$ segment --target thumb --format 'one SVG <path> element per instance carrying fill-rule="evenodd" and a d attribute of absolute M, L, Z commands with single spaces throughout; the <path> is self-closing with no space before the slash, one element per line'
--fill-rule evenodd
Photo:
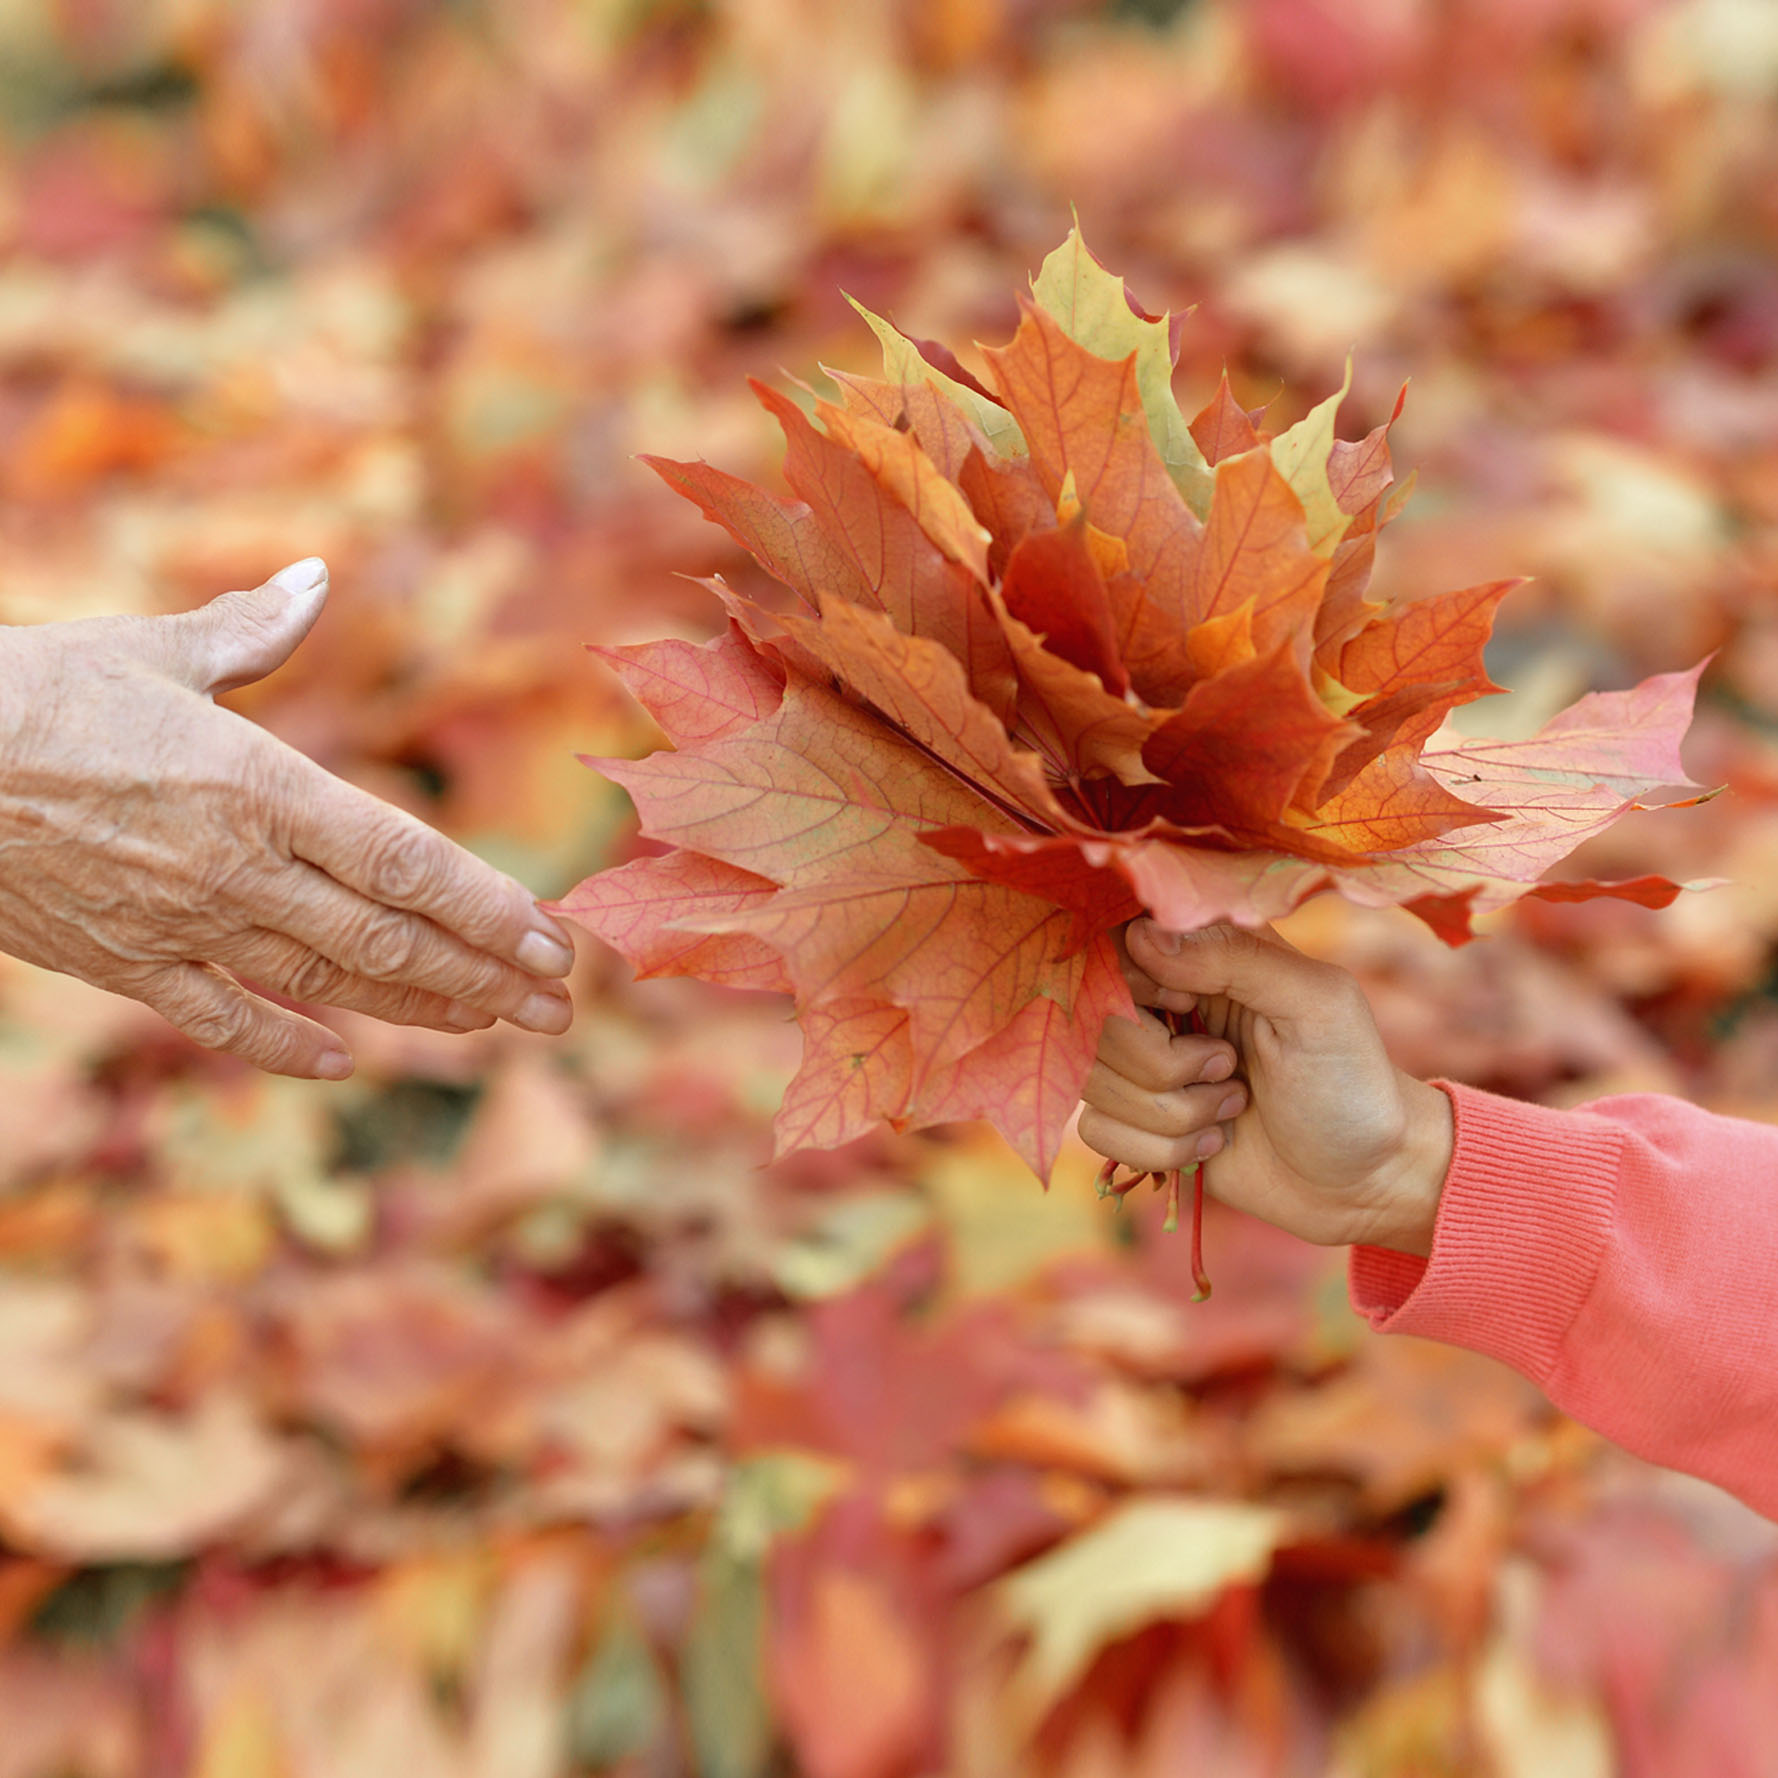
<path fill-rule="evenodd" d="M 165 637 L 167 666 L 176 678 L 207 695 L 220 694 L 263 678 L 285 662 L 311 630 L 325 602 L 329 581 L 324 561 L 311 556 L 286 567 L 254 590 L 227 592 L 194 611 L 163 620 L 170 634 Z"/>
<path fill-rule="evenodd" d="M 1294 1022 L 1314 1019 L 1327 1011 L 1328 997 L 1344 977 L 1344 972 L 1302 954 L 1272 932 L 1259 933 L 1222 923 L 1183 933 L 1167 931 L 1146 918 L 1138 918 L 1127 928 L 1126 946 L 1132 962 L 1162 990 L 1185 997 L 1225 997 L 1267 1018 Z"/>

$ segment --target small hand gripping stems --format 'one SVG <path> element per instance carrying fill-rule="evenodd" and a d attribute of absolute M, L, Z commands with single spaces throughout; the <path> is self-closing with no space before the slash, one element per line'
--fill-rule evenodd
<path fill-rule="evenodd" d="M 1119 1180 L 1121 1163 L 1107 1158 L 1098 1173 L 1094 1188 L 1100 1197 L 1115 1196 L 1120 1200 L 1146 1180 L 1167 1193 L 1164 1232 L 1176 1232 L 1179 1225 L 1180 1170 L 1133 1172 L 1127 1179 Z M 1199 1161 L 1192 1170 L 1193 1199 L 1190 1259 L 1195 1289 L 1193 1301 L 1202 1302 L 1210 1297 L 1212 1287 L 1204 1266 L 1202 1246 L 1202 1228 L 1204 1199 L 1203 1164 Z M 1177 1034 L 1181 1015 L 1163 1011 L 1160 1015 Z M 1189 1016 L 1189 1029 L 1200 1033 L 1203 1028 L 1195 1009 Z"/>

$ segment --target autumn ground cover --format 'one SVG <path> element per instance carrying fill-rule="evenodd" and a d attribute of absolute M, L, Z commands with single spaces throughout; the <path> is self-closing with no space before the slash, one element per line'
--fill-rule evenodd
<path fill-rule="evenodd" d="M 1059 0 L 517 0 L 87 3 L 7 7 L 0 84 L 0 620 L 181 607 L 311 552 L 330 560 L 334 605 L 295 663 L 240 704 L 331 767 L 423 813 L 548 894 L 639 851 L 627 803 L 575 755 L 643 755 L 659 736 L 583 644 L 713 632 L 708 572 L 747 585 L 748 561 L 632 458 L 705 459 L 773 486 L 780 446 L 745 381 L 879 371 L 877 344 L 840 294 L 947 342 L 1011 338 L 1014 292 L 1079 214 L 1094 246 L 1153 308 L 1195 306 L 1177 382 L 1297 421 L 1356 365 L 1341 429 L 1361 437 L 1411 388 L 1390 448 L 1419 487 L 1378 550 L 1373 588 L 1393 598 L 1529 574 L 1503 608 L 1476 723 L 1521 736 L 1574 697 L 1714 658 L 1685 762 L 1717 802 L 1619 823 L 1573 860 L 1575 875 L 1730 878 L 1669 908 L 1521 903 L 1453 951 L 1400 914 L 1321 897 L 1290 918 L 1292 938 L 1359 971 L 1402 1063 L 1554 1103 L 1654 1089 L 1755 1118 L 1777 1114 L 1778 760 L 1778 27 L 1763 0 L 1256 0 L 1088 5 Z M 1778 1534 L 1719 1494 L 1612 1452 L 1486 1360 L 1367 1335 L 1344 1306 L 1340 1258 L 1210 1211 L 1211 1303 L 1151 1203 L 1098 1204 L 1088 1155 L 1067 1146 L 1047 1198 L 999 1138 L 963 1125 L 763 1163 L 800 1040 L 777 998 L 651 981 L 588 942 L 567 1040 L 351 1028 L 361 1071 L 344 1089 L 261 1079 L 195 1051 L 139 1009 L 6 963 L 0 979 L 0 1778 L 334 1778 L 337 1774 L 1088 1775 L 1767 1774 L 1778 1767 Z"/>

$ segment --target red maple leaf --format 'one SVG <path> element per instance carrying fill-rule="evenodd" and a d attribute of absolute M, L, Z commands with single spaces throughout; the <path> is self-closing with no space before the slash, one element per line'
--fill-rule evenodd
<path fill-rule="evenodd" d="M 1566 900 L 1609 894 L 1661 906 L 1677 891 L 1669 881 L 1540 884 L 1550 865 L 1657 789 L 1688 784 L 1678 757 L 1699 670 L 1584 699 L 1527 742 L 1458 741 L 1443 731 L 1451 709 L 1493 691 L 1482 656 L 1504 582 L 1385 605 L 1365 597 L 1376 537 L 1397 506 L 1385 424 L 1355 443 L 1334 436 L 1341 391 L 1275 438 L 1222 387 L 1188 426 L 1171 393 L 1177 329 L 1136 307 L 1075 234 L 1044 264 L 1013 340 L 987 352 L 990 387 L 944 352 L 867 315 L 885 350 L 885 378 L 839 377 L 841 404 L 802 405 L 755 385 L 787 435 L 786 499 L 701 464 L 648 460 L 799 598 L 777 614 L 713 581 L 732 621 L 720 639 L 604 651 L 675 745 L 644 760 L 594 762 L 631 792 L 648 836 L 674 849 L 587 880 L 558 905 L 650 973 L 793 992 L 805 1027 L 805 1058 L 778 1117 L 780 1149 L 840 1144 L 872 1128 L 986 1117 L 1047 1177 L 1107 1017 L 1131 1008 L 1108 933 L 1140 910 L 1179 930 L 1224 920 L 1257 926 L 1329 888 L 1365 905 L 1406 905 L 1452 944 L 1468 938 L 1470 916 L 1532 893 Z"/>

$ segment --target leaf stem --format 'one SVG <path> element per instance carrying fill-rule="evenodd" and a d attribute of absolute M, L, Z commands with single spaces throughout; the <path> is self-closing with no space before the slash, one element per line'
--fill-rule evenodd
<path fill-rule="evenodd" d="M 1204 1266 L 1202 1243 L 1203 1208 L 1205 1195 L 1202 1162 L 1193 1169 L 1193 1200 L 1191 1246 L 1191 1264 L 1195 1288 L 1194 1302 L 1206 1301 L 1211 1295 L 1212 1287 Z"/>
<path fill-rule="evenodd" d="M 1123 1199 L 1133 1190 L 1146 1181 L 1166 1193 L 1163 1233 L 1176 1233 L 1180 1225 L 1181 1170 L 1133 1172 L 1128 1179 L 1119 1180 L 1120 1163 L 1107 1158 L 1095 1178 L 1095 1191 L 1098 1198 L 1115 1197 L 1121 1209 Z M 1195 1289 L 1194 1302 L 1206 1301 L 1211 1294 L 1211 1284 L 1204 1267 L 1202 1244 L 1202 1228 L 1204 1197 L 1203 1170 L 1201 1163 L 1194 1167 L 1192 1176 L 1193 1198 L 1190 1259 Z"/>
<path fill-rule="evenodd" d="M 1190 1260 L 1195 1289 L 1193 1302 L 1202 1302 L 1210 1297 L 1212 1289 L 1204 1264 L 1202 1241 L 1203 1212 L 1205 1195 L 1202 1161 L 1194 1165 L 1192 1176 L 1193 1195 Z M 1179 1218 L 1180 1171 L 1175 1170 L 1165 1175 L 1158 1173 L 1151 1175 L 1157 1187 L 1165 1183 L 1168 1194 L 1166 1219 L 1163 1224 L 1164 1232 L 1177 1232 Z M 1200 1034 L 1206 1029 L 1195 1006 L 1186 1022 L 1186 1016 L 1163 1010 L 1160 1015 L 1164 1023 L 1176 1034 L 1185 1028 Z M 1109 1172 L 1115 1172 L 1115 1168 L 1108 1163 Z"/>
<path fill-rule="evenodd" d="M 1116 1178 L 1120 1165 L 1116 1160 L 1107 1159 L 1101 1168 L 1095 1180 L 1096 1195 L 1102 1199 L 1108 1196 L 1117 1197 L 1121 1208 L 1122 1199 L 1149 1175 L 1141 1172 L 1133 1174 L 1128 1180 L 1120 1181 Z"/>

